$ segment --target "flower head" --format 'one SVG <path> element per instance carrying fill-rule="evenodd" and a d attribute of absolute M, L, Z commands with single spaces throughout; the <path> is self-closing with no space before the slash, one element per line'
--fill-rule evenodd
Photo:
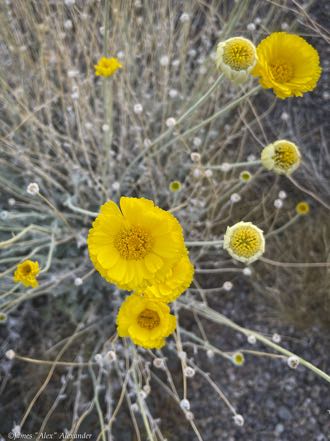
<path fill-rule="evenodd" d="M 29 195 L 34 196 L 38 194 L 39 192 L 39 185 L 37 183 L 33 182 L 28 185 L 26 190 Z"/>
<path fill-rule="evenodd" d="M 250 222 L 239 222 L 233 226 L 227 228 L 224 238 L 224 244 L 223 246 L 233 258 L 245 263 L 250 263 L 258 259 L 264 252 L 265 246 L 265 242 L 263 234 L 263 231 Z"/>
<path fill-rule="evenodd" d="M 307 202 L 301 201 L 303 202 L 299 202 L 296 206 L 296 213 L 299 215 L 307 215 L 310 211 L 310 206 Z"/>
<path fill-rule="evenodd" d="M 116 322 L 119 337 L 130 337 L 134 343 L 148 349 L 161 348 L 165 343 L 165 338 L 171 334 L 176 329 L 176 317 L 170 314 L 170 308 L 164 303 L 143 298 L 133 293 L 123 302 L 119 310 Z"/>
<path fill-rule="evenodd" d="M 241 366 L 243 365 L 245 361 L 244 354 L 240 352 L 237 352 L 232 355 L 232 359 L 233 363 L 237 366 Z"/>
<path fill-rule="evenodd" d="M 118 69 L 122 68 L 122 64 L 119 62 L 117 58 L 111 58 L 101 57 L 97 64 L 95 66 L 94 64 L 95 71 L 95 75 L 99 76 L 108 77 L 112 76 Z"/>
<path fill-rule="evenodd" d="M 246 183 L 250 181 L 252 177 L 251 173 L 249 171 L 245 170 L 241 172 L 239 177 L 240 177 L 241 182 Z"/>
<path fill-rule="evenodd" d="M 216 63 L 218 68 L 231 80 L 238 84 L 242 83 L 247 80 L 250 72 L 256 64 L 256 49 L 253 43 L 249 40 L 243 37 L 234 37 L 218 44 L 217 49 L 217 54 Z"/>
<path fill-rule="evenodd" d="M 285 140 L 278 140 L 264 148 L 261 155 L 261 161 L 264 167 L 270 170 L 274 170 L 276 173 L 289 175 L 293 172 L 299 167 L 301 159 L 301 155 L 299 150 L 297 146 L 293 143 L 289 141 Z"/>
<path fill-rule="evenodd" d="M 170 270 L 181 258 L 185 251 L 182 229 L 176 218 L 168 212 L 154 205 L 152 201 L 142 198 L 120 197 L 120 209 L 113 201 L 109 201 L 103 205 L 89 232 L 87 243 L 90 257 L 95 267 L 105 279 L 123 289 L 132 290 L 142 289 L 159 281 L 164 280 Z"/>
<path fill-rule="evenodd" d="M 173 192 L 177 192 L 181 190 L 182 186 L 181 182 L 176 180 L 177 181 L 172 181 L 169 186 L 170 191 Z"/>
<path fill-rule="evenodd" d="M 300 36 L 283 32 L 277 32 L 270 35 L 260 42 L 257 48 L 257 54 L 258 60 L 256 65 L 251 73 L 255 76 L 259 77 L 261 86 L 265 88 L 272 88 L 277 97 L 283 99 L 293 96 L 301 96 L 306 92 L 312 91 L 315 88 L 321 74 L 321 70 L 318 52 Z"/>
<path fill-rule="evenodd" d="M 174 301 L 179 296 L 189 287 L 192 281 L 194 273 L 194 268 L 190 261 L 187 252 L 181 258 L 169 271 L 165 279 L 145 289 L 143 293 L 144 297 L 165 302 L 166 303 Z"/>
<path fill-rule="evenodd" d="M 15 283 L 21 282 L 24 286 L 29 287 L 35 288 L 39 285 L 36 277 L 39 273 L 40 269 L 39 268 L 39 263 L 36 261 L 34 262 L 30 260 L 26 260 L 17 265 L 13 278 Z"/>

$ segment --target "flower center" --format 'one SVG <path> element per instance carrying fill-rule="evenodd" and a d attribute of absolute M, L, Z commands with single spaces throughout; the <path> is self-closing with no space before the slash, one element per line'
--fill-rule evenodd
<path fill-rule="evenodd" d="M 255 54 L 254 49 L 250 43 L 240 38 L 235 39 L 227 42 L 224 48 L 223 59 L 224 63 L 228 65 L 232 69 L 237 71 L 246 69 L 252 66 L 255 60 Z"/>
<path fill-rule="evenodd" d="M 24 276 L 25 276 L 31 273 L 31 268 L 30 264 L 26 263 L 28 264 L 25 264 L 22 268 L 22 272 Z"/>
<path fill-rule="evenodd" d="M 299 156 L 296 150 L 292 145 L 286 143 L 282 143 L 284 144 L 277 145 L 275 149 L 275 153 L 274 154 L 273 159 L 276 165 L 277 166 L 285 170 L 289 169 L 295 164 L 299 161 Z"/>
<path fill-rule="evenodd" d="M 249 226 L 246 226 L 238 228 L 233 233 L 230 242 L 230 246 L 234 253 L 238 256 L 248 258 L 254 256 L 260 249 L 262 245 L 262 240 L 260 234 L 253 227 Z"/>
<path fill-rule="evenodd" d="M 137 323 L 143 328 L 151 330 L 158 326 L 160 323 L 160 318 L 157 312 L 149 309 L 148 308 L 146 309 L 140 313 L 137 319 Z"/>
<path fill-rule="evenodd" d="M 120 231 L 116 236 L 114 240 L 114 246 L 118 251 L 121 257 L 127 260 L 141 260 L 148 254 L 151 249 L 153 241 L 151 235 L 142 228 L 138 226 L 134 226 L 130 228 L 125 228 Z"/>
<path fill-rule="evenodd" d="M 292 78 L 294 73 L 293 70 L 293 66 L 287 62 L 285 61 L 279 61 L 279 62 L 271 64 L 270 65 L 271 71 L 273 76 L 276 82 L 283 83 L 289 82 Z"/>

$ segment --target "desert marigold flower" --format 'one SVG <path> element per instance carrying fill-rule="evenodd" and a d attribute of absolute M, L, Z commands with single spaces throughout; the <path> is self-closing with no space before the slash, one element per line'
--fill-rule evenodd
<path fill-rule="evenodd" d="M 250 263 L 256 260 L 264 253 L 265 245 L 265 241 L 263 231 L 250 222 L 239 222 L 233 226 L 227 228 L 224 238 L 224 242 L 223 246 L 233 258 L 245 263 Z"/>
<path fill-rule="evenodd" d="M 94 64 L 95 71 L 95 75 L 99 76 L 108 77 L 112 76 L 118 69 L 122 68 L 122 65 L 117 58 L 111 58 L 101 57 L 97 64 L 95 66 Z"/>
<path fill-rule="evenodd" d="M 244 354 L 240 352 L 237 352 L 232 355 L 232 359 L 233 363 L 237 366 L 242 366 L 244 364 L 245 360 Z"/>
<path fill-rule="evenodd" d="M 190 261 L 188 254 L 186 252 L 181 258 L 169 271 L 165 279 L 147 288 L 143 292 L 143 296 L 152 299 L 162 301 L 166 303 L 172 302 L 184 292 L 190 285 L 192 281 L 194 273 L 194 268 Z"/>
<path fill-rule="evenodd" d="M 251 173 L 249 171 L 245 170 L 241 172 L 239 177 L 240 177 L 241 182 L 245 183 L 250 181 L 252 177 Z"/>
<path fill-rule="evenodd" d="M 165 343 L 165 338 L 169 336 L 176 328 L 176 317 L 170 314 L 170 309 L 165 303 L 146 299 L 135 294 L 132 294 L 123 302 L 119 310 L 116 322 L 118 335 L 121 337 L 130 337 L 135 344 L 149 349 L 161 348 Z"/>
<path fill-rule="evenodd" d="M 173 192 L 177 192 L 181 190 L 182 186 L 181 182 L 176 180 L 177 181 L 172 181 L 169 186 L 170 191 Z"/>
<path fill-rule="evenodd" d="M 26 260 L 19 264 L 16 269 L 13 278 L 15 283 L 21 283 L 25 286 L 34 288 L 39 285 L 36 277 L 39 273 L 40 269 L 39 268 L 39 263 L 36 261 Z"/>
<path fill-rule="evenodd" d="M 310 206 L 307 202 L 301 201 L 303 202 L 299 202 L 296 206 L 296 213 L 299 215 L 307 215 L 310 211 Z"/>
<path fill-rule="evenodd" d="M 297 146 L 293 143 L 289 141 L 285 140 L 278 140 L 264 148 L 261 154 L 261 161 L 264 167 L 270 170 L 274 170 L 276 173 L 289 175 L 295 171 L 299 167 L 301 159 L 301 155 L 299 150 Z"/>
<path fill-rule="evenodd" d="M 242 83 L 247 80 L 249 74 L 254 67 L 257 61 L 256 54 L 256 49 L 253 43 L 249 40 L 243 37 L 234 37 L 218 44 L 216 62 L 217 66 L 224 74 L 227 77 L 234 82 L 238 84 Z"/>
<path fill-rule="evenodd" d="M 113 201 L 109 201 L 103 205 L 89 232 L 87 243 L 90 257 L 95 267 L 105 279 L 123 289 L 130 290 L 142 289 L 159 281 L 164 280 L 170 270 L 181 258 L 185 251 L 182 229 L 176 218 L 168 212 L 154 205 L 152 201 L 142 198 L 120 197 L 120 209 Z"/>
<path fill-rule="evenodd" d="M 277 32 L 270 35 L 261 41 L 257 48 L 257 55 L 258 61 L 251 74 L 259 78 L 260 83 L 263 88 L 272 88 L 277 97 L 283 99 L 293 96 L 301 96 L 306 92 L 312 91 L 315 88 L 321 74 L 321 70 L 318 52 L 300 36 L 283 32 Z"/>

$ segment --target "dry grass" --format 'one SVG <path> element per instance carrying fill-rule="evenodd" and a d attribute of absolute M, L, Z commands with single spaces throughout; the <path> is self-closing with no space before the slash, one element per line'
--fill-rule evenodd
<path fill-rule="evenodd" d="M 247 336 L 250 331 L 232 324 L 214 308 L 204 308 L 214 294 L 223 291 L 222 280 L 239 276 L 242 284 L 266 296 L 282 319 L 297 325 L 329 325 L 329 233 L 325 165 L 329 163 L 323 126 L 316 127 L 314 134 L 302 133 L 298 120 L 281 121 L 278 101 L 266 90 L 248 95 L 255 85 L 252 79 L 239 90 L 223 79 L 202 104 L 175 126 L 169 128 L 169 118 L 180 119 L 212 86 L 219 76 L 214 63 L 215 44 L 221 39 L 240 33 L 256 42 L 285 23 L 317 42 L 328 41 L 327 32 L 297 2 L 247 1 L 118 1 L 109 2 L 86 0 L 67 6 L 62 2 L 15 0 L 1 4 L 0 82 L 2 103 L 0 175 L 1 192 L 0 233 L 4 243 L 1 252 L 1 311 L 8 315 L 3 352 L 11 348 L 33 359 L 15 363 L 4 361 L 3 404 L 0 432 L 8 432 L 15 423 L 23 426 L 22 432 L 66 430 L 72 434 L 85 431 L 104 441 L 119 433 L 130 415 L 132 439 L 165 440 L 166 435 L 152 411 L 153 403 L 141 398 L 141 389 L 152 380 L 152 397 L 160 396 L 180 413 L 179 401 L 187 396 L 187 378 L 171 370 L 171 363 L 185 370 L 187 364 L 193 365 L 191 350 L 187 361 L 182 355 L 182 343 L 215 352 L 217 357 L 230 358 L 232 353 L 212 346 L 204 332 L 201 318 L 233 328 Z M 251 276 L 244 274 L 244 266 L 235 262 L 219 247 L 191 247 L 191 256 L 196 268 L 196 278 L 191 288 L 175 306 L 180 325 L 173 341 L 156 356 L 169 358 L 164 371 L 153 368 L 155 354 L 135 348 L 127 342 L 116 339 L 114 317 L 124 294 L 104 282 L 94 271 L 86 250 L 86 236 L 95 212 L 106 199 L 118 199 L 120 195 L 145 196 L 176 215 L 183 226 L 187 241 L 220 240 L 227 226 L 242 220 L 253 221 L 268 234 L 280 228 L 294 217 L 296 202 L 307 199 L 312 207 L 311 213 L 267 240 L 266 260 L 254 264 Z M 211 165 L 246 161 L 251 154 L 258 158 L 262 147 L 276 139 L 286 137 L 298 143 L 303 151 L 304 163 L 292 180 L 276 177 L 258 166 L 249 168 L 254 178 L 246 184 L 240 181 L 241 168 L 210 173 Z M 17 264 L 28 257 L 36 258 L 44 269 L 39 288 L 32 290 L 13 285 L 12 274 Z M 105 50 L 121 59 L 124 67 L 107 85 L 94 75 L 93 66 Z M 180 416 L 196 439 L 208 441 L 198 429 L 198 415 L 193 419 L 185 410 Z M 260 334 L 255 336 L 277 353 L 270 356 L 286 358 L 289 354 Z M 105 357 L 109 350 L 117 352 L 117 361 L 110 363 L 95 361 L 96 353 Z M 237 412 L 212 382 L 212 391 L 227 405 L 229 418 Z M 25 192 L 29 182 L 38 182 L 41 195 L 33 198 Z M 320 159 L 309 149 L 310 135 L 319 140 Z M 180 320 L 197 323 L 199 333 L 190 333 Z M 281 209 L 273 207 L 283 189 L 288 194 Z M 168 185 L 175 180 L 182 182 L 181 192 L 172 193 Z M 191 160 L 191 152 L 199 152 L 201 160 L 196 163 Z M 56 368 L 55 360 L 77 363 Z M 17 240 L 12 237 L 31 225 Z M 104 18 L 108 3 L 109 24 Z"/>

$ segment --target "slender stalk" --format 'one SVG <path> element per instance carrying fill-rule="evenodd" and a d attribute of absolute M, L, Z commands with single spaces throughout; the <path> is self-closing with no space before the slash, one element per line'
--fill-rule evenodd
<path fill-rule="evenodd" d="M 286 223 L 277 229 L 274 230 L 266 234 L 265 237 L 267 238 L 277 234 L 283 231 L 288 227 L 296 222 L 300 216 L 301 215 L 297 214 Z"/>
<path fill-rule="evenodd" d="M 275 350 L 287 356 L 288 357 L 293 356 L 297 357 L 300 363 L 328 382 L 330 382 L 330 375 L 318 368 L 308 361 L 288 350 L 276 344 L 267 338 L 257 332 L 240 326 L 221 314 L 213 310 L 205 305 L 190 299 L 189 300 L 182 298 L 183 299 L 177 300 L 181 305 L 187 309 L 194 309 L 194 310 L 208 319 L 219 323 L 232 328 L 242 333 L 247 336 L 254 335 L 256 339 Z"/>
<path fill-rule="evenodd" d="M 121 181 L 127 174 L 130 169 L 141 159 L 145 156 L 147 152 L 151 149 L 177 128 L 180 123 L 181 123 L 203 103 L 204 103 L 221 81 L 223 77 L 222 73 L 213 84 L 202 97 L 201 97 L 185 112 L 178 118 L 174 127 L 170 127 L 153 141 L 133 160 L 128 168 L 124 172 Z"/>
<path fill-rule="evenodd" d="M 104 109 L 104 126 L 106 129 L 104 133 L 103 140 L 103 147 L 105 158 L 103 164 L 103 171 L 102 175 L 104 183 L 109 169 L 110 155 L 112 141 L 113 135 L 113 100 L 112 77 L 103 77 L 103 87 Z M 110 15 L 110 0 L 105 0 L 104 21 L 104 33 L 103 52 L 105 57 L 109 57 L 109 37 Z"/>
<path fill-rule="evenodd" d="M 228 170 L 225 171 L 230 171 L 231 169 L 236 168 L 248 166 L 252 166 L 261 164 L 261 160 L 255 160 L 253 161 L 247 161 L 234 163 L 230 164 L 226 164 L 226 169 L 228 166 Z M 206 168 L 214 170 L 219 170 L 223 171 L 223 165 L 219 164 L 221 165 L 207 165 Z"/>
<path fill-rule="evenodd" d="M 185 241 L 185 244 L 188 246 L 193 247 L 214 246 L 222 246 L 223 244 L 223 240 L 215 240 L 213 241 Z"/>

